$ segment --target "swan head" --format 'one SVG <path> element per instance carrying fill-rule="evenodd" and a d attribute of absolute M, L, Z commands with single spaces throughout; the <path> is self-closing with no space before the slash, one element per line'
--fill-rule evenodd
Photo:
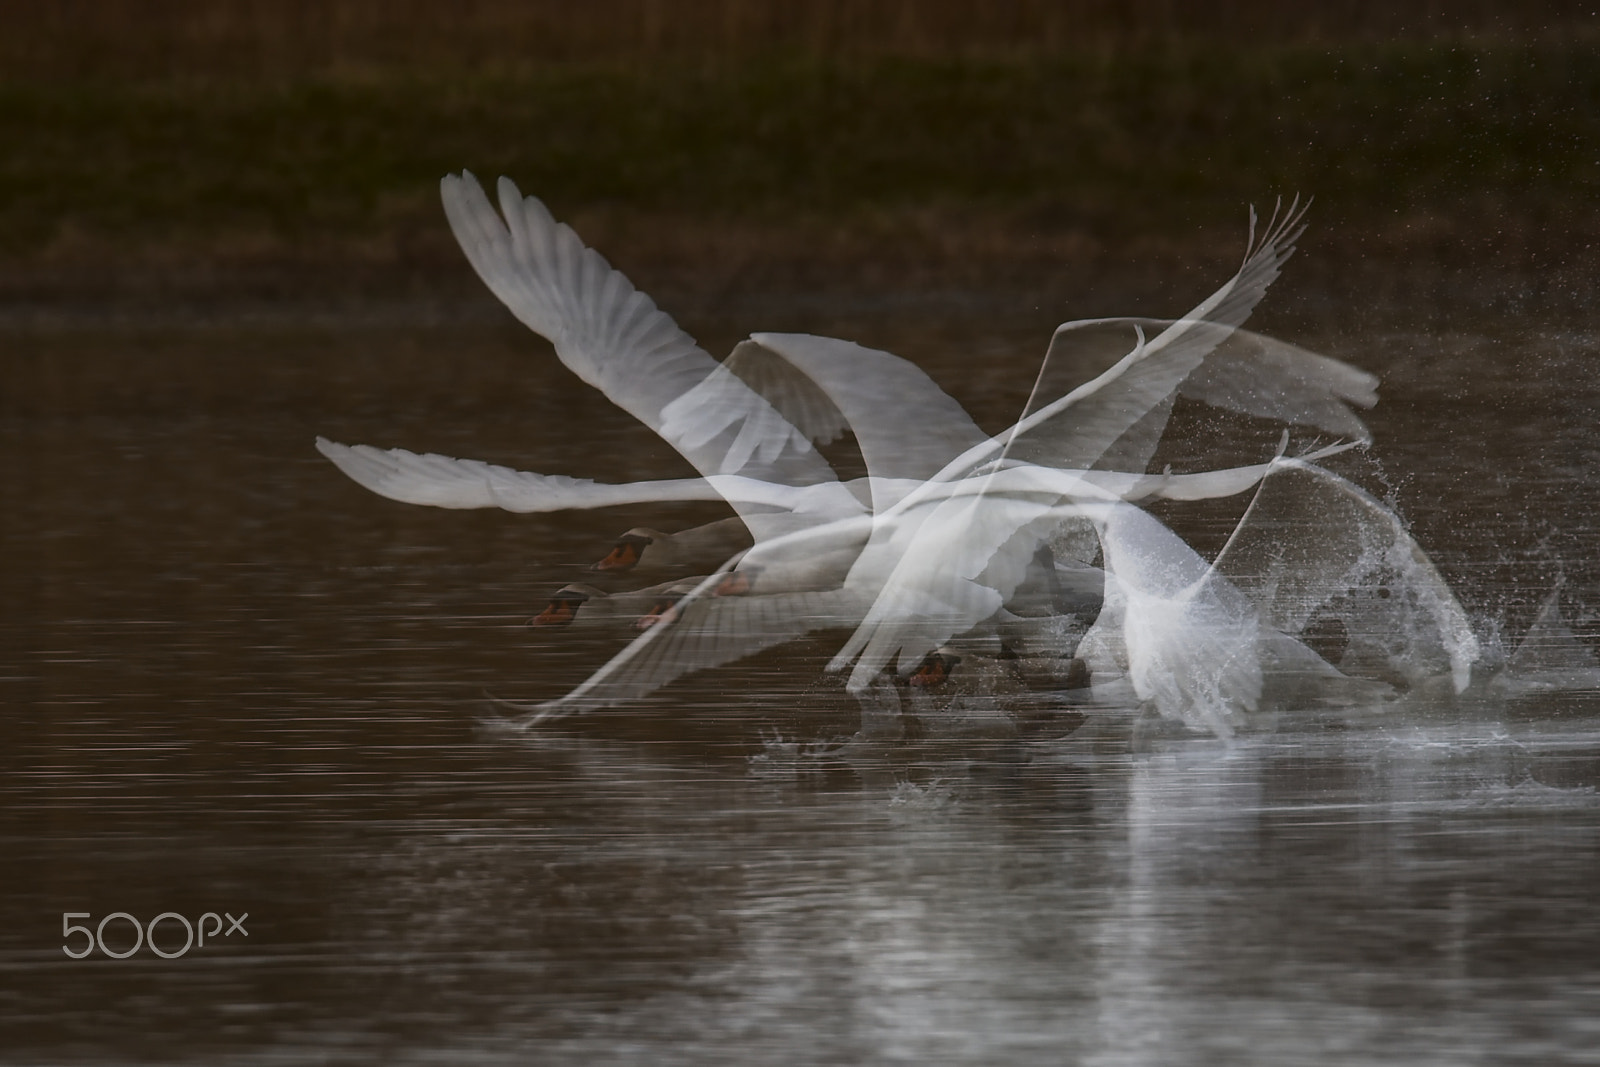
<path fill-rule="evenodd" d="M 947 647 L 941 647 L 929 653 L 907 679 L 907 685 L 918 688 L 928 688 L 940 685 L 947 681 L 961 661 L 961 657 Z"/>
<path fill-rule="evenodd" d="M 656 598 L 634 623 L 634 628 L 641 632 L 657 625 L 669 625 L 676 621 L 679 613 L 676 607 L 680 596 L 668 593 Z"/>
<path fill-rule="evenodd" d="M 758 565 L 752 565 L 727 571 L 711 591 L 711 595 L 716 597 L 749 595 L 752 591 L 763 568 Z"/>
<path fill-rule="evenodd" d="M 638 527 L 628 531 L 621 536 L 608 554 L 593 566 L 593 570 L 605 572 L 625 572 L 633 569 L 640 561 L 646 549 L 658 539 L 664 536 L 658 531 L 648 528 Z"/>
<path fill-rule="evenodd" d="M 704 579 L 693 578 L 673 583 L 660 593 L 634 623 L 634 628 L 641 632 L 657 625 L 669 625 L 677 621 L 680 615 L 678 604 L 684 596 L 694 591 Z"/>
<path fill-rule="evenodd" d="M 568 625 L 576 618 L 578 611 L 585 602 L 595 596 L 604 594 L 593 587 L 580 584 L 570 584 L 558 590 L 552 597 L 547 607 L 529 620 L 528 625 L 534 627 L 548 627 Z"/>

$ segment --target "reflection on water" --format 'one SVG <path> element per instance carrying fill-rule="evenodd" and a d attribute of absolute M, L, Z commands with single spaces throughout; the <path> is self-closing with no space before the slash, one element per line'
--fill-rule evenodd
<path fill-rule="evenodd" d="M 611 651 L 605 635 L 533 633 L 521 622 L 636 520 L 688 526 L 716 509 L 528 517 L 410 508 L 365 494 L 310 449 L 317 432 L 616 480 L 681 474 L 657 443 L 513 333 L 234 335 L 9 338 L 6 342 L 0 533 L 4 537 L 0 828 L 8 869 L 0 938 L 0 1058 L 10 1062 L 430 1062 L 1469 1063 L 1590 1063 L 1600 1042 L 1600 712 L 1593 693 L 1475 691 L 1460 701 L 1414 700 L 1353 720 L 1291 711 L 1237 744 L 1136 735 L 1129 721 L 1095 722 L 1067 738 L 1011 743 L 926 742 L 817 755 L 817 744 L 850 730 L 854 706 L 815 677 L 826 647 L 806 645 L 676 685 L 633 713 L 573 721 L 548 734 L 508 742 L 477 731 L 485 691 L 532 700 L 561 692 Z M 1375 461 L 1352 459 L 1351 476 L 1398 503 L 1488 638 L 1514 643 L 1560 568 L 1581 638 L 1599 582 L 1589 337 L 1383 336 L 1327 346 L 1384 376 Z M 248 936 L 217 939 L 180 957 L 65 958 L 61 914 L 247 913 Z M 1035 336 L 1001 341 L 995 376 L 972 382 L 939 336 L 863 338 L 918 358 L 987 425 L 1004 424 L 1019 402 Z"/>

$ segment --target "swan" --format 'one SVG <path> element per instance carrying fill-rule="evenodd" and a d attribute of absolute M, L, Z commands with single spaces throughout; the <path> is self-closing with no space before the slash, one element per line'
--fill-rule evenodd
<path fill-rule="evenodd" d="M 1137 323 L 1135 349 L 1099 378 L 1026 416 L 1009 433 L 969 448 L 933 477 L 869 520 L 858 516 L 797 535 L 767 540 L 729 564 L 755 573 L 757 586 L 770 588 L 771 557 L 799 547 L 801 562 L 814 569 L 816 534 L 825 532 L 843 542 L 843 559 L 853 557 L 858 539 L 882 535 L 874 554 L 870 542 L 859 552 L 840 589 L 808 591 L 810 599 L 789 602 L 782 593 L 759 598 L 765 624 L 755 641 L 736 627 L 711 622 L 713 614 L 754 611 L 747 603 L 701 605 L 696 622 L 704 625 L 692 656 L 655 643 L 663 631 L 646 634 L 566 697 L 536 707 L 521 721 L 528 725 L 580 708 L 633 698 L 684 672 L 723 662 L 818 627 L 856 624 L 856 632 L 831 665 L 835 670 L 862 652 L 847 688 L 863 694 L 892 654 L 919 655 L 1003 606 L 1000 585 L 1014 590 L 1016 582 L 986 573 L 999 548 L 993 535 L 970 546 L 983 565 L 972 574 L 951 574 L 947 564 L 953 544 L 925 545 L 919 555 L 894 540 L 923 533 L 917 508 L 960 508 L 935 526 L 942 538 L 960 541 L 980 512 L 1010 540 L 1025 525 L 1062 521 L 1061 499 L 1074 493 L 1129 498 L 1144 492 L 1194 498 L 1240 491 L 1264 475 L 1265 467 L 1190 475 L 1132 475 L 1115 472 L 1067 471 L 1027 463 L 998 468 L 990 457 L 1012 449 L 1018 438 L 1044 427 L 1085 396 L 1126 397 L 1129 403 L 1107 405 L 1092 423 L 1056 440 L 1080 461 L 1094 461 L 1141 420 L 1140 412 L 1165 399 L 1222 339 L 1219 325 L 1196 315 L 1238 316 L 1273 278 L 1285 255 L 1286 227 L 1270 227 L 1260 246 L 1253 246 L 1238 276 L 1186 319 L 1172 323 L 1148 345 Z M 1206 694 L 1179 685 L 1163 709 L 1178 717 L 1196 717 L 1221 733 L 1232 729 L 1224 717 L 1230 704 L 1252 707 L 1261 681 L 1247 677 Z M 1009 517 L 995 524 L 997 493 L 1031 491 L 1045 499 L 1010 499 Z M 1136 683 L 1154 676 L 1161 657 L 1134 653 Z M 915 557 L 922 569 L 902 578 L 900 590 L 886 590 L 893 567 Z M 1163 588 L 1139 601 L 1145 616 L 1173 592 Z M 1140 630 L 1139 648 L 1161 644 Z M 810 614 L 789 616 L 787 608 L 803 603 Z M 1229 303 L 1242 279 L 1250 293 Z M 1041 538 L 1019 541 L 1031 556 Z M 1048 435 L 1040 432 L 1024 442 L 1032 447 Z M 942 598 L 929 591 L 936 582 L 944 585 Z M 1352 370 L 1352 378 L 1363 384 L 1370 378 Z M 912 648 L 910 630 L 923 647 Z"/>
<path fill-rule="evenodd" d="M 1281 457 L 1244 475 L 1263 485 L 1217 562 L 1208 564 L 1145 512 L 1119 498 L 1102 502 L 1097 516 L 1083 503 L 1070 506 L 1073 515 L 1091 517 L 1097 525 L 1107 565 L 1107 601 L 1086 651 L 1098 675 L 1126 673 L 1135 695 L 1168 716 L 1228 737 L 1239 724 L 1241 712 L 1255 709 L 1266 686 L 1276 685 L 1280 700 L 1291 682 L 1319 700 L 1338 693 L 1345 702 L 1377 700 L 1388 693 L 1387 687 L 1359 686 L 1293 638 L 1312 611 L 1383 566 L 1398 567 L 1410 580 L 1400 593 L 1377 601 L 1423 605 L 1438 633 L 1431 645 L 1467 658 L 1475 647 L 1463 613 L 1393 514 L 1355 487 L 1304 458 Z M 734 630 L 749 647 L 750 628 L 731 622 L 726 611 L 762 612 L 762 635 L 784 639 L 821 624 L 838 626 L 849 623 L 866 599 L 842 590 L 809 599 L 751 598 L 753 602 L 716 602 L 723 630 Z M 954 631 L 989 608 L 963 611 L 956 597 L 901 606 L 889 615 L 925 626 L 931 618 Z M 981 495 L 969 481 L 958 484 L 992 516 L 1019 502 L 1002 494 L 1019 490 L 1001 475 Z M 674 649 L 649 660 L 655 675 L 643 683 L 642 691 L 700 663 Z M 1299 511 L 1300 529 L 1318 530 L 1287 556 L 1281 533 L 1290 511 Z M 714 618 L 703 604 L 693 635 L 701 648 L 717 645 L 718 633 L 698 628 Z M 1068 472 L 1012 468 L 1032 481 L 1067 478 Z M 542 720 L 563 705 L 554 701 L 538 713 Z M 1351 554 L 1367 561 L 1364 571 L 1343 558 Z M 1300 584 L 1290 589 L 1283 576 L 1301 576 Z M 1230 574 L 1251 591 L 1249 597 L 1229 579 Z M 870 697 L 876 678 L 859 687 Z M 626 698 L 613 689 L 606 699 Z M 1264 556 L 1274 570 L 1262 571 Z"/>
<path fill-rule="evenodd" d="M 356 480 L 396 499 L 447 506 L 530 510 L 666 499 L 724 499 L 749 529 L 756 548 L 725 566 L 755 576 L 768 595 L 729 608 L 736 598 L 705 596 L 704 582 L 685 601 L 700 597 L 724 614 L 766 611 L 769 635 L 796 628 L 771 621 L 791 609 L 802 622 L 857 625 L 844 659 L 860 654 L 851 687 L 897 652 L 902 661 L 915 650 L 884 633 L 904 626 L 895 604 L 918 599 L 916 567 L 894 576 L 905 559 L 938 557 L 907 550 L 957 540 L 976 512 L 1005 512 L 995 529 L 1011 528 L 978 577 L 989 582 L 957 615 L 964 617 L 1015 584 L 1011 546 L 1033 553 L 1049 524 L 1093 521 L 1082 507 L 1061 504 L 1076 493 L 1109 508 L 1106 495 L 1209 493 L 1237 481 L 1226 473 L 1152 476 L 1141 473 L 1181 390 L 1224 406 L 1316 424 L 1319 419 L 1365 434 L 1347 404 L 1370 404 L 1372 379 L 1349 367 L 1263 341 L 1253 359 L 1194 378 L 1210 354 L 1231 339 L 1293 250 L 1302 212 L 1296 203 L 1255 240 L 1254 215 L 1244 264 L 1234 278 L 1183 319 L 1165 321 L 1147 344 L 1142 320 L 1096 320 L 1062 325 L 1052 338 L 1044 369 L 1067 365 L 1069 353 L 1133 331 L 1135 348 L 1108 371 L 1060 396 L 1043 370 L 1022 420 L 999 438 L 988 437 L 921 372 L 886 353 L 807 335 L 755 334 L 720 365 L 538 202 L 502 178 L 498 215 L 474 177 L 464 172 L 440 185 L 452 229 L 478 274 L 521 321 L 551 340 L 561 362 L 662 436 L 699 470 L 702 478 L 613 486 L 515 471 L 478 462 L 318 441 L 319 449 Z M 796 589 L 772 576 L 795 561 L 772 559 L 777 544 L 815 555 L 806 533 L 835 539 L 848 568 L 840 588 Z M 854 430 L 871 472 L 864 487 L 844 485 L 812 444 L 848 426 Z M 681 626 L 653 628 L 635 644 L 666 631 L 685 632 Z"/>
<path fill-rule="evenodd" d="M 801 335 L 757 334 L 716 365 L 620 275 L 508 181 L 500 182 L 503 223 L 469 173 L 441 183 L 452 228 L 481 276 L 521 320 L 553 340 L 561 360 L 675 445 L 706 477 L 617 487 L 517 472 L 487 464 L 317 441 L 320 450 L 358 481 L 397 499 L 448 506 L 496 506 L 518 511 L 668 499 L 724 499 L 734 507 L 765 551 L 745 556 L 742 584 L 778 593 L 823 593 L 853 572 L 857 577 L 848 610 L 814 613 L 805 624 L 855 622 L 858 599 L 883 561 L 862 559 L 875 530 L 895 529 L 902 540 L 914 522 L 871 523 L 860 498 L 870 497 L 873 513 L 884 514 L 918 491 L 919 480 L 953 478 L 949 470 L 995 449 L 961 408 L 915 368 L 890 355 L 849 343 Z M 1141 365 L 1128 373 L 1128 363 L 1055 401 L 1043 370 L 1025 419 L 1008 435 L 1001 453 L 1060 464 L 1144 467 L 1175 397 L 1211 353 L 1230 340 L 1292 250 L 1300 215 L 1293 204 L 1280 223 L 1270 223 L 1258 246 L 1252 233 L 1244 265 L 1235 277 L 1182 321 L 1098 320 L 1064 324 L 1052 338 L 1044 371 L 1069 365 L 1133 327 Z M 1316 423 L 1365 438 L 1365 429 L 1344 404 L 1371 405 L 1374 378 L 1259 336 L 1232 365 L 1253 372 L 1196 377 L 1195 395 L 1236 409 Z M 808 442 L 832 440 L 847 425 L 854 429 L 869 467 L 868 492 L 837 492 L 831 473 L 820 470 Z M 817 523 L 818 538 L 773 538 L 774 509 Z M 850 680 L 854 690 L 886 658 L 881 635 Z M 847 652 L 894 613 L 882 607 Z M 1142 345 L 1144 322 L 1160 332 L 1149 346 Z M 763 461 L 771 468 L 761 478 L 747 477 Z M 1071 406 L 1072 420 L 1051 418 Z M 773 638 L 794 628 L 768 628 Z"/>
<path fill-rule="evenodd" d="M 1042 452 L 1041 444 L 1053 453 L 1049 462 L 1060 463 L 1063 451 L 1083 466 L 1101 459 L 1106 451 L 1143 421 L 1145 428 L 1152 424 L 1145 416 L 1165 403 L 1210 351 L 1226 340 L 1275 277 L 1297 234 L 1298 214 L 1292 206 L 1280 225 L 1270 225 L 1258 246 L 1252 237 L 1243 268 L 1231 281 L 1184 319 L 1167 325 L 1151 344 L 1145 344 L 1141 328 L 1134 324 L 1138 342 L 1134 351 L 1114 368 L 1059 400 L 1037 407 L 1005 437 L 1002 452 Z M 871 649 L 872 635 L 892 626 L 902 627 L 908 617 L 905 595 L 877 599 L 881 590 L 873 590 L 878 615 L 865 619 L 836 662 L 863 651 L 867 652 L 851 679 L 851 689 L 859 691 L 889 656 L 881 641 Z M 787 355 L 785 347 L 795 350 L 790 365 L 801 366 L 808 357 L 814 360 L 839 351 L 823 340 L 787 338 L 779 335 L 758 335 L 753 339 L 761 349 Z M 997 450 L 991 438 L 967 447 L 928 483 L 951 479 L 951 467 L 970 475 L 979 461 L 989 458 Z M 795 539 L 779 537 L 757 545 L 755 552 L 747 553 L 739 565 L 759 575 L 763 585 L 770 585 L 771 563 L 766 560 L 774 546 L 792 544 Z M 1053 416 L 1097 393 L 1102 399 L 1100 405 L 1082 404 L 1093 416 L 1074 420 L 1067 434 L 1047 432 L 1063 422 Z M 907 494 L 899 493 L 890 498 L 875 492 L 874 502 L 880 512 L 904 509 Z M 1087 327 L 1075 330 L 1070 323 L 1053 337 L 1052 351 L 1066 338 L 1091 331 Z M 884 569 L 878 560 L 863 566 L 866 551 L 850 567 L 856 574 Z M 883 528 L 883 524 L 848 523 L 848 531 L 858 536 Z M 960 618 L 983 605 L 989 614 L 998 606 L 989 595 L 976 600 Z M 850 618 L 836 611 L 816 616 L 834 622 Z M 933 462 L 949 453 L 949 445 L 929 452 Z M 1158 428 L 1145 432 L 1140 442 L 1160 436 Z M 859 600 L 862 586 L 870 587 L 871 582 L 858 582 L 852 591 Z M 674 400 L 674 418 L 688 405 Z M 1087 477 L 1078 474 L 1072 484 L 1087 486 Z M 938 561 L 942 555 L 934 551 L 921 558 Z M 986 487 L 1001 472 L 992 470 L 985 483 Z M 1357 380 L 1370 390 L 1370 375 Z M 848 559 L 855 547 L 850 544 L 842 555 Z M 836 391 L 848 405 L 850 394 Z M 703 389 L 707 398 L 715 395 L 715 389 Z M 1060 494 L 1072 491 L 1058 486 L 1054 491 Z M 963 439 L 972 440 L 978 434 L 968 432 Z M 963 505 L 970 513 L 974 505 L 969 502 Z M 807 544 L 808 554 L 814 555 L 813 546 Z M 1336 407 L 1342 417 L 1346 409 Z M 1105 319 L 1095 325 L 1105 327 Z"/>
<path fill-rule="evenodd" d="M 717 666 L 819 630 L 851 630 L 854 634 L 831 666 L 836 670 L 859 635 L 891 634 L 897 641 L 902 669 L 908 669 L 930 650 L 998 613 L 1028 567 L 1004 580 L 978 565 L 978 580 L 968 579 L 940 553 L 963 545 L 937 545 L 925 535 L 915 550 L 931 552 L 933 578 L 917 588 L 885 591 L 896 559 L 879 553 L 888 562 L 875 571 L 858 545 L 883 523 L 925 523 L 916 510 L 892 510 L 889 518 L 845 520 L 775 538 L 726 563 L 682 598 L 674 625 L 646 630 L 569 694 L 540 704 L 503 703 L 524 713 L 508 725 L 522 730 L 570 714 L 638 699 L 686 673 Z M 949 499 L 980 503 L 986 530 L 1032 523 L 1043 530 L 1071 516 L 1094 524 L 1118 573 L 1148 551 L 1135 538 L 1150 542 L 1150 529 L 1166 529 L 1134 503 L 1074 476 L 1081 473 L 1020 466 L 1001 473 L 996 486 L 974 478 L 947 484 L 948 498 L 933 497 L 926 506 L 935 510 Z M 749 595 L 716 595 L 726 579 L 757 553 L 814 561 L 817 538 L 835 535 L 856 558 L 842 583 L 828 588 L 770 591 L 767 572 L 758 572 Z M 1188 498 L 1216 496 L 1224 489 L 1240 492 L 1261 480 L 1273 463 L 1196 474 L 1158 476 L 1156 484 L 1179 484 Z M 1151 583 L 1168 576 L 1171 568 L 1152 564 L 1125 580 L 1154 592 L 1140 604 L 1147 612 L 1161 612 L 1153 598 L 1176 598 L 1185 591 Z M 866 700 L 890 654 L 876 651 L 877 669 L 857 667 L 846 689 Z M 1173 717 L 1212 724 L 1215 717 L 1192 711 L 1187 688 L 1161 707 Z M 1177 555 L 1183 543 L 1169 532 L 1157 547 Z M 984 562 L 996 552 L 972 541 L 967 550 Z M 1312 453 L 1319 459 L 1352 446 L 1347 442 Z M 1136 669 L 1157 659 L 1135 657 Z M 1184 662 L 1183 656 L 1171 656 L 1164 664 Z M 1062 502 L 1066 495 L 1095 498 Z M 1040 538 L 1029 543 L 1030 559 Z"/>
<path fill-rule="evenodd" d="M 594 570 L 636 578 L 669 573 L 680 573 L 687 567 L 704 561 L 709 569 L 730 556 L 750 548 L 753 542 L 743 521 L 735 516 L 668 534 L 650 527 L 634 527 L 622 534 L 608 553 L 594 565 Z"/>

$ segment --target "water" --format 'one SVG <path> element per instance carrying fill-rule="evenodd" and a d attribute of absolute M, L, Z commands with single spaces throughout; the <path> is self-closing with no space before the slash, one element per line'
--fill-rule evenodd
<path fill-rule="evenodd" d="M 407 507 L 366 494 L 311 450 L 315 434 L 616 480 L 683 473 L 661 447 L 510 328 L 276 328 L 13 332 L 3 343 L 0 679 L 0 844 L 6 858 L 0 944 L 0 1061 L 22 1063 L 715 1063 L 1600 1063 L 1600 703 L 1592 690 L 1416 699 L 1352 719 L 1293 709 L 1237 744 L 1109 730 L 1006 745 L 927 742 L 813 758 L 800 750 L 850 731 L 854 707 L 817 678 L 821 641 L 688 680 L 631 714 L 582 719 L 546 736 L 511 741 L 480 732 L 486 694 L 540 700 L 578 681 L 614 647 L 603 635 L 531 633 L 521 623 L 625 528 L 643 520 L 670 528 L 718 516 L 714 507 L 528 517 Z M 1592 643 L 1600 570 L 1593 336 L 1507 322 L 1470 330 L 1331 329 L 1295 336 L 1382 374 L 1375 455 L 1341 468 L 1399 506 L 1491 644 L 1513 645 L 1560 571 L 1574 628 Z M 918 358 L 988 426 L 1002 425 L 1020 403 L 1042 332 L 931 322 L 837 330 Z M 66 958 L 62 922 L 97 924 L 110 913 L 249 916 L 180 957 Z M 103 931 L 113 952 L 132 947 L 132 927 L 116 918 Z M 154 936 L 175 952 L 184 932 L 169 918 Z M 996 372 L 969 380 L 974 350 Z"/>

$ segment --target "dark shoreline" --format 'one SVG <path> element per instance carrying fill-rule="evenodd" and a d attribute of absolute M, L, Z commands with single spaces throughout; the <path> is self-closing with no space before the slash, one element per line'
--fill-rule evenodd
<path fill-rule="evenodd" d="M 949 244 L 933 256 L 922 241 L 874 244 L 846 242 L 821 250 L 803 230 L 767 232 L 754 244 L 708 220 L 704 236 L 675 243 L 640 243 L 641 226 L 614 244 L 578 231 L 664 308 L 684 322 L 745 323 L 748 329 L 805 329 L 819 322 L 925 320 L 970 323 L 1021 316 L 1043 323 L 1108 314 L 1178 313 L 1233 269 L 1245 236 L 1242 224 L 1229 233 L 1204 232 L 1186 242 L 1153 238 L 1113 248 L 1088 240 L 1006 241 L 1004 233 Z M 0 333 L 141 329 L 475 327 L 512 321 L 468 267 L 440 220 L 436 244 L 427 254 L 376 258 L 336 246 L 239 257 L 152 255 L 115 249 L 33 263 L 0 263 Z M 1464 235 L 1415 239 L 1325 231 L 1313 211 L 1311 228 L 1260 314 L 1292 328 L 1339 332 L 1363 328 L 1449 328 L 1455 321 L 1538 320 L 1548 327 L 1582 329 L 1600 324 L 1594 279 L 1600 278 L 1600 241 L 1574 237 L 1569 248 L 1493 247 Z"/>
<path fill-rule="evenodd" d="M 1191 37 L 1144 49 L 963 55 L 732 56 L 710 66 L 671 57 L 456 71 L 447 65 L 184 79 L 181 64 L 162 77 L 0 79 L 0 137 L 11 149 L 0 171 L 0 321 L 68 307 L 158 319 L 171 306 L 233 316 L 237 307 L 479 306 L 482 302 L 437 206 L 438 177 L 467 165 L 485 179 L 511 175 L 648 291 L 692 315 L 751 300 L 935 301 L 944 292 L 1022 304 L 1060 292 L 1088 293 L 1091 313 L 1127 310 L 1121 300 L 1153 291 L 1187 292 L 1182 273 L 1230 264 L 1242 245 L 1247 203 L 1268 212 L 1276 196 L 1316 195 L 1296 272 L 1369 303 L 1360 273 L 1472 301 L 1584 307 L 1583 283 L 1600 261 L 1600 51 L 1578 27 L 1534 38 L 1220 44 Z"/>

